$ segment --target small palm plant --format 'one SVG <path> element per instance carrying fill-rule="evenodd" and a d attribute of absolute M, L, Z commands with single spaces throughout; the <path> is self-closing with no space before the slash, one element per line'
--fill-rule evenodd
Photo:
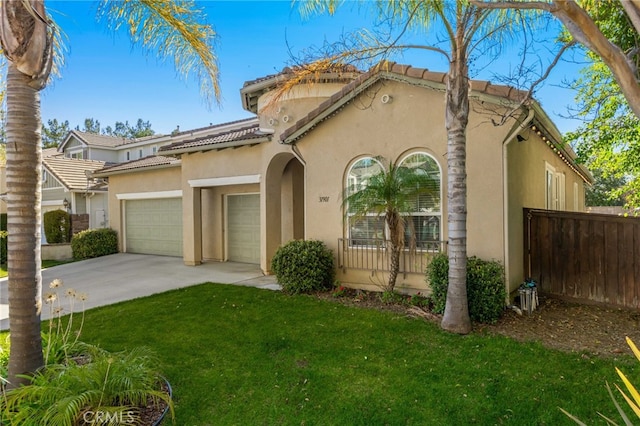
<path fill-rule="evenodd" d="M 384 232 L 390 255 L 390 269 L 388 281 L 384 291 L 393 292 L 395 287 L 400 264 L 400 253 L 404 249 L 406 232 L 415 244 L 415 232 L 412 221 L 407 220 L 410 214 L 416 211 L 419 197 L 439 197 L 438 181 L 422 168 L 407 167 L 390 161 L 388 170 L 383 169 L 369 177 L 368 181 L 359 188 L 354 185 L 347 187 L 343 195 L 343 208 L 349 220 L 357 222 L 372 214 L 384 218 L 386 228 Z"/>
<path fill-rule="evenodd" d="M 90 362 L 83 364 L 74 363 L 49 365 L 28 378 L 30 383 L 7 392 L 4 397 L 1 421 L 13 424 L 45 425 L 120 424 L 126 423 L 139 424 L 140 419 L 139 407 L 145 407 L 149 405 L 165 404 L 173 415 L 171 396 L 159 388 L 163 378 L 155 371 L 156 360 L 148 349 L 138 348 L 126 352 L 112 353 L 90 346 Z"/>

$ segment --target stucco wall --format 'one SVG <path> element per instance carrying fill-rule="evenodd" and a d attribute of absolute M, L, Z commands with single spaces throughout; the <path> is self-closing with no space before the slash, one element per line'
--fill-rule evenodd
<path fill-rule="evenodd" d="M 524 226 L 523 207 L 544 209 L 546 205 L 546 186 L 545 163 L 550 165 L 558 172 L 565 174 L 565 210 L 585 211 L 584 182 L 581 177 L 571 170 L 549 147 L 540 137 L 533 132 L 526 132 L 527 139 L 522 142 L 512 141 L 507 145 L 508 159 L 509 221 L 509 244 L 508 255 L 509 261 L 508 278 L 508 287 L 511 292 L 515 291 L 526 277 L 524 261 Z M 577 183 L 577 197 L 578 205 L 574 207 L 574 183 Z"/>
<path fill-rule="evenodd" d="M 387 160 L 395 161 L 417 151 L 428 153 L 438 162 L 442 171 L 442 207 L 441 238 L 447 240 L 446 207 L 446 185 L 447 177 L 446 150 L 446 134 L 444 118 L 444 96 L 441 92 L 394 82 L 387 82 L 352 102 L 336 115 L 323 122 L 296 143 L 306 164 L 306 237 L 323 240 L 335 251 L 338 247 L 338 238 L 346 236 L 341 207 L 341 194 L 348 169 L 353 162 L 364 156 L 381 156 Z M 501 158 L 501 143 L 508 129 L 493 126 L 486 117 L 472 113 L 468 133 L 467 181 L 468 185 L 468 254 L 503 261 L 504 234 L 502 224 L 503 212 Z M 364 286 L 376 286 L 382 277 L 372 278 L 370 274 L 348 270 L 347 274 L 339 273 L 339 280 Z M 422 273 L 398 280 L 399 286 L 421 291 L 426 288 Z M 382 94 L 390 94 L 393 99 L 392 103 L 384 104 L 379 101 Z"/>

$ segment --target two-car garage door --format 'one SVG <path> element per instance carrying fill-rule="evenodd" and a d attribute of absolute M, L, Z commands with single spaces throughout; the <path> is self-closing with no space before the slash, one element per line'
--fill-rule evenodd
<path fill-rule="evenodd" d="M 176 256 L 181 257 L 183 252 L 182 229 L 182 207 L 181 198 L 162 198 L 160 199 L 149 199 L 127 200 L 125 207 L 126 251 L 132 253 L 137 253 Z"/>
<path fill-rule="evenodd" d="M 182 212 L 182 198 L 160 198 L 158 199 L 142 199 L 126 200 L 125 209 L 125 244 L 127 252 L 134 253 L 164 255 L 181 257 L 183 253 Z M 231 194 L 226 196 L 226 258 L 230 261 L 260 264 L 260 199 L 259 194 Z"/>

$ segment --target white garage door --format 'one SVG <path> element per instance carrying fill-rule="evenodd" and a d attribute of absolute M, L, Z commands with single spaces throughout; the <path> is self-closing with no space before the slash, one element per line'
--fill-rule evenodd
<path fill-rule="evenodd" d="M 127 200 L 125 205 L 126 251 L 132 253 L 152 254 L 174 256 L 182 256 L 182 206 L 180 197 L 159 199 Z"/>
<path fill-rule="evenodd" d="M 227 240 L 228 260 L 231 261 L 260 264 L 260 201 L 259 194 L 244 194 L 240 195 L 227 195 Z"/>

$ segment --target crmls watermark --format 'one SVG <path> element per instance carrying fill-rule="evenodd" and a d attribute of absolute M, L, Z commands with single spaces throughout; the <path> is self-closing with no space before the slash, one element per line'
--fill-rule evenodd
<path fill-rule="evenodd" d="M 88 424 L 111 425 L 133 424 L 136 420 L 133 411 L 114 412 L 96 411 L 86 411 L 83 415 L 84 422 Z"/>

